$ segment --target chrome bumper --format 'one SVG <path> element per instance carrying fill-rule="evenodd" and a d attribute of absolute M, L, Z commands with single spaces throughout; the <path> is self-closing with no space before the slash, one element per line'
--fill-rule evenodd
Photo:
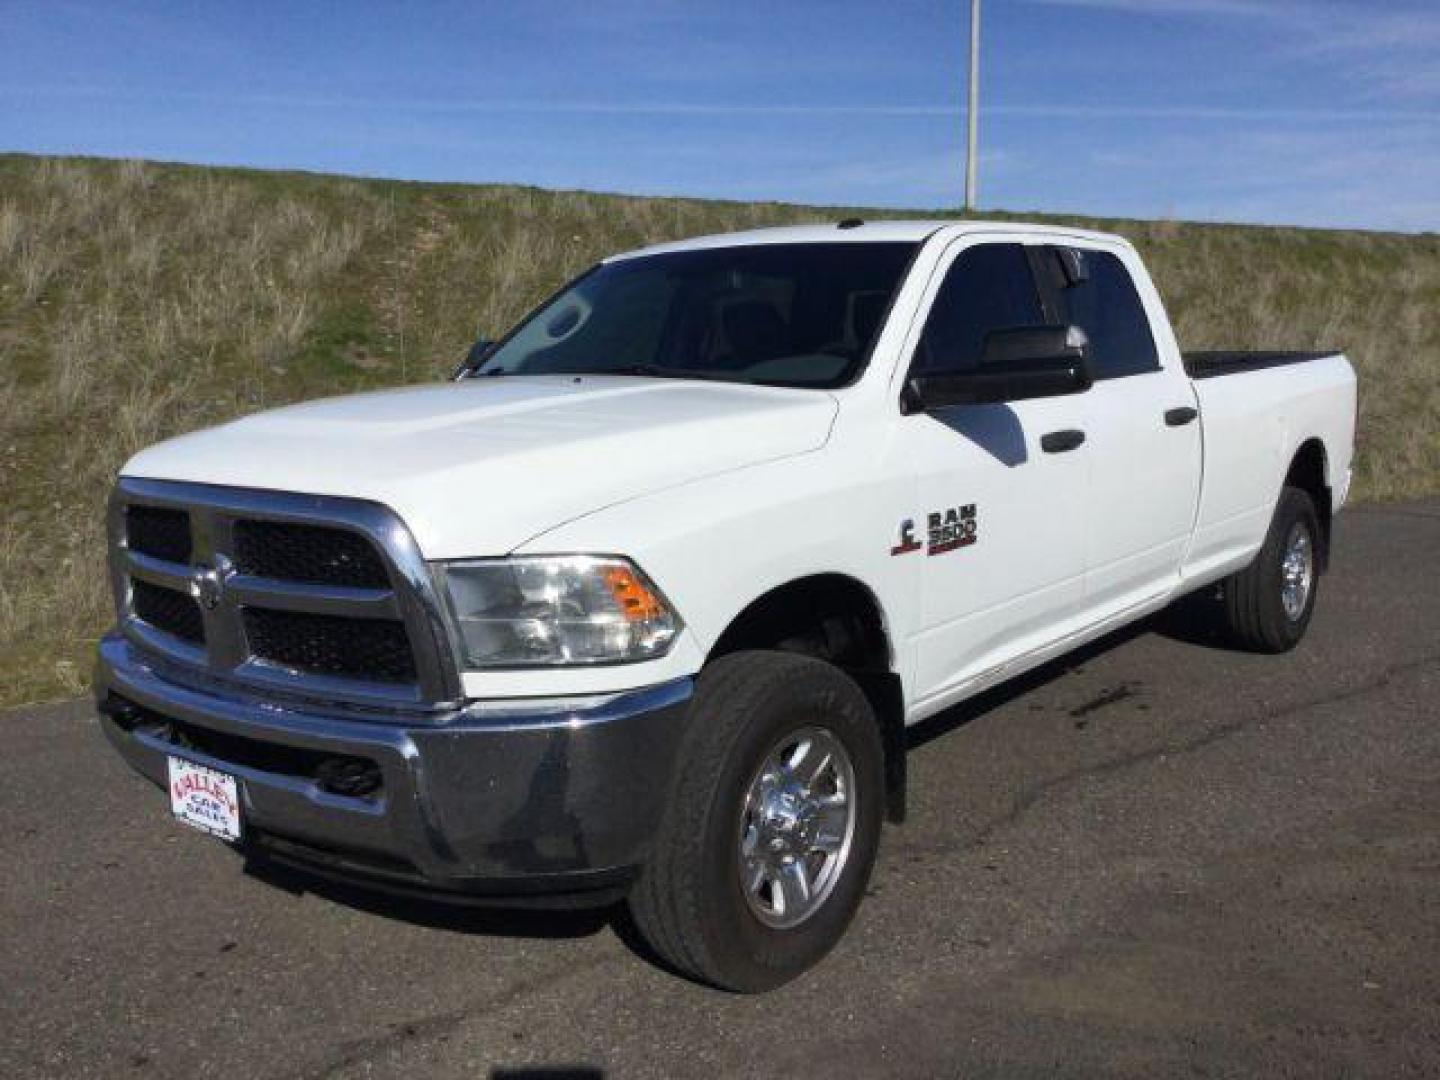
<path fill-rule="evenodd" d="M 406 890 L 503 897 L 558 894 L 595 897 L 623 886 L 646 857 L 687 720 L 692 681 L 685 679 L 589 702 L 498 713 L 465 707 L 443 717 L 317 711 L 315 707 L 250 696 L 239 690 L 181 684 L 128 641 L 112 633 L 100 643 L 95 689 L 105 734 L 133 767 L 162 788 L 167 785 L 167 757 L 178 756 L 239 777 L 247 847 L 325 873 Z M 361 796 L 337 790 L 326 762 L 363 763 L 374 789 Z"/>

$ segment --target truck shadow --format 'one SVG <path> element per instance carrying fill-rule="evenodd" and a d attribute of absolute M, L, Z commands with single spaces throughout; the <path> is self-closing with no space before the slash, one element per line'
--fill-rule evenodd
<path fill-rule="evenodd" d="M 605 908 L 580 910 L 525 908 L 468 904 L 400 895 L 338 881 L 263 859 L 250 859 L 245 866 L 245 873 L 254 879 L 297 896 L 310 895 L 371 914 L 423 927 L 486 936 L 549 939 L 590 937 L 606 928 L 614 918 L 613 910 Z"/>
<path fill-rule="evenodd" d="M 1188 645 L 1223 650 L 1232 648 L 1225 638 L 1218 596 L 1207 590 L 1181 599 L 1163 610 L 1108 634 L 993 688 L 987 690 L 909 728 L 907 732 L 907 748 L 916 749 L 1077 670 L 1093 659 L 1138 638 L 1153 634 Z"/>

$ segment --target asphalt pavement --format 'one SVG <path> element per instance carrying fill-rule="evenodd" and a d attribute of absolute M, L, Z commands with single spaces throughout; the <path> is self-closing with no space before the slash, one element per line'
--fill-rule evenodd
<path fill-rule="evenodd" d="M 871 891 L 846 941 L 802 980 L 762 998 L 729 996 L 676 979 L 638 954 L 622 921 L 608 916 L 464 912 L 312 886 L 300 877 L 250 874 L 227 847 L 169 820 L 162 793 L 129 772 L 105 744 L 86 702 L 27 709 L 0 717 L 0 1076 L 297 1077 L 1137 1076 L 1440 1076 L 1440 500 L 1346 511 L 1309 637 L 1295 653 L 1276 658 L 1239 654 L 1217 646 L 1200 605 L 1158 618 L 928 724 L 914 735 L 909 823 L 887 829 Z"/>

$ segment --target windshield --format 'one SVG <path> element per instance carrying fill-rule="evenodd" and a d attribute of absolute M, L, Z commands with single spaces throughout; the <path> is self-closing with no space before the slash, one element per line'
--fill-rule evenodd
<path fill-rule="evenodd" d="M 845 385 L 863 366 L 916 246 L 912 243 L 851 242 L 737 246 L 636 257 L 601 265 L 577 280 L 518 327 L 477 370 L 477 376 L 523 374 L 628 374 L 821 388 Z"/>

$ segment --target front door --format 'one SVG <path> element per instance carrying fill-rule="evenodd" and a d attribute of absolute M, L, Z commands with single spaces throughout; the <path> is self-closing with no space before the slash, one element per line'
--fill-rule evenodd
<path fill-rule="evenodd" d="M 1083 605 L 1087 446 L 1064 448 L 1067 438 L 1044 440 L 1045 435 L 1084 431 L 1085 394 L 1008 403 L 967 405 L 902 417 L 898 438 L 915 471 L 918 503 L 909 519 L 898 524 L 893 557 L 914 560 L 922 580 L 920 631 L 915 649 L 917 704 L 941 701 L 967 684 L 1066 634 Z M 939 374 L 976 368 L 989 331 L 1047 323 L 1024 245 L 971 239 L 949 251 L 930 287 L 932 299 L 911 362 L 911 374 Z"/>

